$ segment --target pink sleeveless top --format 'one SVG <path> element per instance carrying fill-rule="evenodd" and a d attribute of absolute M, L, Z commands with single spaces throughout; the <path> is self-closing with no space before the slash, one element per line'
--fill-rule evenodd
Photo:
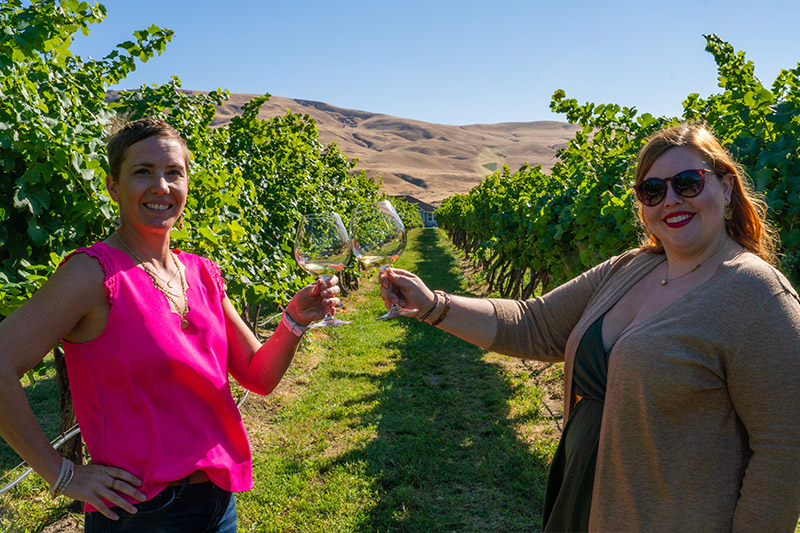
<path fill-rule="evenodd" d="M 211 481 L 221 488 L 234 492 L 249 490 L 253 486 L 250 448 L 240 414 L 230 392 L 227 367 L 228 348 L 222 300 L 226 297 L 219 267 L 210 260 L 192 254 L 175 251 L 184 267 L 188 284 L 187 298 L 190 309 L 186 316 L 189 326 L 182 330 L 179 315 L 173 312 L 165 295 L 156 288 L 147 273 L 135 265 L 128 254 L 100 242 L 72 253 L 85 253 L 97 259 L 103 267 L 110 305 L 108 321 L 101 335 L 92 341 L 78 344 L 63 342 L 75 413 L 93 463 L 118 467 L 129 471 L 143 480 L 142 490 L 150 500 L 171 482 L 180 480 L 197 470 L 205 471 Z"/>

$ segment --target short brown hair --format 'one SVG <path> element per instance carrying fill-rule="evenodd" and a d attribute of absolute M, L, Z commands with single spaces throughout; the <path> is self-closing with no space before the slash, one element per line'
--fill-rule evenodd
<path fill-rule="evenodd" d="M 757 255 L 771 264 L 775 265 L 776 233 L 766 218 L 767 208 L 766 202 L 755 194 L 744 170 L 728 151 L 723 148 L 709 127 L 701 123 L 683 123 L 657 132 L 650 137 L 647 144 L 640 152 L 638 158 L 635 179 L 636 184 L 642 181 L 656 160 L 673 147 L 682 146 L 692 149 L 708 160 L 711 170 L 720 177 L 730 173 L 733 177 L 733 185 L 730 202 L 732 213 L 731 219 L 725 221 L 727 233 L 747 250 Z M 645 230 L 645 241 L 642 247 L 650 251 L 663 252 L 663 245 L 658 238 L 646 229 L 643 208 L 640 204 L 638 212 L 639 218 Z"/>
<path fill-rule="evenodd" d="M 185 162 L 187 171 L 189 167 L 190 154 L 186 143 L 177 130 L 163 119 L 157 118 L 144 118 L 122 124 L 114 131 L 107 144 L 107 154 L 109 165 L 109 173 L 116 182 L 128 148 L 136 143 L 153 136 L 159 136 L 177 140 L 181 145 L 184 151 Z"/>

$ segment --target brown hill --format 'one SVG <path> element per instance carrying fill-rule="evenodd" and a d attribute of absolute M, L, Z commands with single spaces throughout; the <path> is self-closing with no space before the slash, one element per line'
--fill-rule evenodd
<path fill-rule="evenodd" d="M 369 177 L 382 176 L 384 192 L 391 195 L 409 195 L 436 206 L 451 194 L 467 192 L 479 183 L 482 178 L 506 164 L 515 172 L 523 163 L 540 164 L 548 170 L 555 162 L 555 150 L 566 145 L 579 127 L 562 122 L 547 121 L 458 126 L 436 124 L 332 106 L 326 103 L 272 96 L 261 108 L 259 118 L 268 118 L 285 113 L 288 108 L 294 113 L 307 114 L 317 122 L 320 138 L 326 144 L 334 142 L 347 156 L 359 158 L 356 169 L 364 170 Z M 226 124 L 254 94 L 232 94 L 230 100 L 218 110 L 214 125 Z"/>

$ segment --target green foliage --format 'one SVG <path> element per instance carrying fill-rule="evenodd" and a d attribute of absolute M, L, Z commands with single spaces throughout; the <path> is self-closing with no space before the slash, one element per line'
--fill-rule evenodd
<path fill-rule="evenodd" d="M 744 52 L 735 52 L 732 46 L 711 34 L 707 39 L 706 50 L 713 54 L 719 67 L 719 85 L 724 92 L 702 100 L 697 94 L 690 95 L 684 103 L 684 118 L 704 120 L 722 136 L 724 144 L 749 172 L 756 190 L 763 193 L 770 209 L 770 217 L 779 233 L 783 254 L 781 266 L 795 285 L 800 284 L 800 263 L 796 260 L 800 252 L 800 64 L 795 68 L 781 71 L 769 89 L 754 75 L 754 64 L 745 60 Z"/>
<path fill-rule="evenodd" d="M 545 290 L 551 280 L 559 284 L 607 258 L 637 245 L 639 238 L 630 187 L 637 155 L 651 133 L 680 121 L 706 121 L 719 136 L 722 142 L 751 174 L 756 190 L 763 194 L 770 208 L 770 217 L 778 230 L 784 255 L 782 267 L 795 282 L 800 281 L 800 218 L 800 113 L 800 68 L 782 71 L 769 90 L 754 75 L 754 65 L 715 35 L 708 35 L 706 49 L 713 54 L 717 63 L 722 93 L 704 99 L 693 93 L 684 103 L 684 115 L 679 118 L 656 117 L 614 104 L 579 104 L 559 89 L 552 97 L 551 110 L 565 114 L 569 122 L 583 126 L 565 148 L 558 152 L 559 161 L 548 175 L 539 167 L 524 166 L 512 175 L 507 167 L 493 174 L 467 194 L 447 198 L 435 213 L 438 223 L 448 230 L 454 242 L 489 271 L 489 288 L 511 297 L 530 297 L 538 286 Z"/>
<path fill-rule="evenodd" d="M 0 199 L 0 316 L 4 316 L 23 302 L 66 252 L 104 235 L 104 222 L 110 217 L 111 207 L 102 187 L 105 170 L 103 132 L 113 116 L 106 103 L 104 85 L 117 82 L 135 68 L 134 58 L 146 59 L 163 50 L 173 32 L 154 27 L 136 34 L 136 40 L 127 42 L 101 60 L 85 62 L 69 52 L 69 46 L 78 31 L 88 34 L 90 25 L 101 21 L 105 16 L 105 7 L 76 1 L 62 2 L 39 0 L 26 7 L 20 1 L 6 2 L 0 13 L 3 31 L 0 37 L 0 163 L 3 194 Z"/>
<path fill-rule="evenodd" d="M 422 227 L 423 223 L 421 214 L 416 204 L 407 201 L 399 197 L 394 197 L 389 199 L 400 217 L 406 229 L 409 230 Z"/>
<path fill-rule="evenodd" d="M 86 61 L 70 53 L 70 45 L 77 32 L 88 34 L 90 25 L 101 22 L 107 13 L 102 5 L 74 1 L 38 0 L 27 6 L 18 1 L 4 2 L 0 8 L 3 31 L 0 37 L 0 162 L 4 192 L 0 202 L 0 317 L 7 315 L 29 298 L 68 252 L 106 237 L 111 232 L 115 209 L 105 189 L 105 141 L 114 120 L 161 116 L 179 130 L 191 150 L 190 189 L 184 228 L 172 234 L 180 247 L 212 258 L 220 264 L 227 282 L 229 296 L 245 315 L 262 305 L 279 308 L 309 278 L 300 272 L 292 256 L 295 227 L 302 213 L 335 210 L 347 220 L 354 206 L 380 199 L 380 184 L 353 170 L 354 163 L 333 144 L 326 146 L 320 142 L 316 125 L 308 115 L 287 114 L 267 120 L 258 119 L 258 112 L 269 95 L 254 98 L 227 127 L 211 128 L 217 107 L 230 96 L 224 89 L 195 95 L 181 89 L 177 77 L 160 86 L 146 86 L 108 98 L 104 87 L 119 82 L 141 62 L 163 52 L 174 32 L 153 26 L 136 32 L 101 60 Z M 343 277 L 356 280 L 354 266 Z"/>

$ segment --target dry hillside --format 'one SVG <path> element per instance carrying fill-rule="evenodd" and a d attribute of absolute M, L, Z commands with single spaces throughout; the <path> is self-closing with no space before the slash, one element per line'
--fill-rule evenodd
<path fill-rule="evenodd" d="M 483 177 L 506 164 L 515 172 L 525 162 L 550 168 L 555 162 L 554 151 L 565 145 L 577 128 L 567 123 L 551 121 L 502 123 L 497 124 L 457 126 L 434 124 L 381 114 L 336 107 L 325 103 L 272 96 L 262 107 L 259 117 L 266 118 L 285 113 L 288 108 L 294 113 L 307 114 L 317 122 L 321 139 L 325 144 L 334 142 L 351 158 L 358 157 L 357 170 L 363 169 L 370 177 L 382 176 L 384 190 L 391 195 L 409 195 L 435 205 L 454 193 L 464 193 L 479 183 Z M 218 110 L 214 125 L 227 123 L 254 94 L 232 94 L 230 100 Z"/>

